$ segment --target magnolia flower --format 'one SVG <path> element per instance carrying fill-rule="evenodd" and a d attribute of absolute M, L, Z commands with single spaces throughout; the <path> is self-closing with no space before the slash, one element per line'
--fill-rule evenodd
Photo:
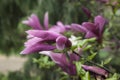
<path fill-rule="evenodd" d="M 49 26 L 48 12 L 46 12 L 44 16 L 44 27 L 42 26 L 38 17 L 36 16 L 38 15 L 32 14 L 29 18 L 28 16 L 28 20 L 26 20 L 22 21 L 22 23 L 27 25 L 33 28 L 34 29 L 42 30 L 43 28 L 47 30 Z"/>
<path fill-rule="evenodd" d="M 77 75 L 76 67 L 74 63 L 75 61 L 79 61 L 80 57 L 77 55 L 73 53 L 68 53 L 68 56 L 62 53 L 54 53 L 50 51 L 44 51 L 39 53 L 42 54 L 49 56 L 61 69 L 65 72 L 70 75 Z M 108 76 L 108 72 L 105 70 L 101 68 L 95 66 L 91 66 L 85 65 L 83 63 L 82 67 L 83 69 L 91 72 L 101 76 L 107 77 Z"/>
<path fill-rule="evenodd" d="M 31 35 L 31 39 L 30 37 L 29 39 L 26 43 L 25 41 L 25 46 L 26 48 L 20 53 L 22 54 L 26 54 L 35 52 L 44 51 L 48 51 L 53 50 L 57 48 L 57 49 L 62 50 L 67 47 L 71 47 L 71 42 L 64 36 L 58 33 L 49 31 L 39 30 L 28 30 L 30 31 L 26 31 L 28 35 Z M 55 43 L 56 43 L 56 45 L 52 45 Z"/>
<path fill-rule="evenodd" d="M 49 56 L 62 70 L 70 75 L 76 75 L 77 74 L 76 69 L 74 62 L 74 61 L 78 61 L 79 60 L 79 56 L 77 56 L 77 55 L 73 53 L 69 53 L 68 56 L 68 58 L 65 54 L 61 53 L 55 53 L 48 51 L 43 52 L 45 51 L 41 52 L 40 54 L 43 54 Z"/>
<path fill-rule="evenodd" d="M 81 66 L 86 70 L 99 75 L 106 77 L 108 76 L 108 72 L 105 70 L 101 68 L 95 66 L 91 66 L 83 65 Z"/>
<path fill-rule="evenodd" d="M 71 46 L 71 42 L 64 36 L 61 34 L 59 33 L 63 33 L 65 31 L 65 27 L 61 22 L 57 22 L 57 25 L 55 25 L 51 28 L 48 29 L 49 25 L 48 27 L 48 13 L 45 14 L 44 22 L 44 26 L 46 27 L 42 27 L 37 16 L 34 14 L 30 15 L 32 16 L 28 18 L 29 19 L 22 22 L 27 25 L 32 27 L 33 29 L 34 30 L 29 30 L 25 32 L 29 35 L 27 36 L 28 40 L 26 43 L 25 41 L 25 49 L 20 53 L 23 54 L 27 54 L 35 52 L 44 51 L 50 51 L 56 49 L 56 48 L 61 50 L 65 48 L 65 47 L 69 47 Z M 53 44 L 56 43 L 56 45 Z M 42 29 L 44 28 L 45 30 Z"/>
<path fill-rule="evenodd" d="M 97 40 L 97 41 L 101 43 L 102 41 L 102 37 L 104 29 L 105 23 L 106 25 L 106 21 L 102 16 L 98 15 L 100 16 L 96 16 L 94 20 L 94 23 L 88 22 L 83 22 L 82 25 L 76 24 L 71 24 L 73 30 L 80 32 L 85 33 L 85 38 L 91 38 L 95 37 Z"/>
<path fill-rule="evenodd" d="M 55 32 L 60 33 L 62 33 L 66 31 L 67 27 L 67 25 L 63 25 L 63 23 L 59 21 L 58 20 L 57 25 L 53 25 L 53 26 L 49 28 L 49 23 L 48 12 L 46 12 L 44 16 L 44 23 L 43 24 L 45 25 L 42 26 L 38 17 L 36 16 L 38 15 L 32 14 L 29 18 L 28 16 L 28 20 L 26 20 L 22 21 L 22 23 L 31 27 L 36 30 L 46 30 Z"/>

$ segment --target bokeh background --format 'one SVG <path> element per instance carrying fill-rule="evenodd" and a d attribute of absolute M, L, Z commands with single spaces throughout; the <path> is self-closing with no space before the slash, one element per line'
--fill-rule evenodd
<path fill-rule="evenodd" d="M 40 58 L 39 54 L 24 55 L 24 56 L 19 54 L 22 50 L 24 47 L 24 43 L 26 39 L 26 35 L 25 31 L 31 28 L 26 26 L 26 25 L 21 24 L 22 20 L 24 20 L 33 13 L 37 14 L 42 24 L 43 21 L 44 13 L 47 12 L 49 13 L 49 21 L 51 25 L 56 24 L 57 21 L 62 21 L 64 24 L 79 23 L 79 24 L 86 21 L 90 21 L 94 19 L 94 16 L 98 15 L 102 15 L 107 19 L 109 23 L 107 24 L 106 29 L 104 35 L 104 41 L 105 48 L 99 52 L 100 58 L 100 59 L 104 60 L 108 57 L 112 58 L 109 64 L 108 65 L 110 69 L 118 73 L 120 73 L 120 23 L 120 5 L 119 0 L 115 0 L 111 1 L 109 5 L 102 0 L 0 0 L 0 80 L 63 80 L 59 78 L 62 76 L 53 68 L 47 69 L 42 69 L 39 67 L 40 65 L 33 62 L 33 58 Z M 84 7 L 88 9 L 91 13 L 91 18 L 87 16 L 85 12 L 83 9 Z M 11 67 L 9 71 L 8 69 L 4 67 Z M 118 1 L 116 4 L 112 2 L 114 1 Z M 7 69 L 4 72 L 3 68 Z M 18 66 L 21 68 L 16 68 Z"/>

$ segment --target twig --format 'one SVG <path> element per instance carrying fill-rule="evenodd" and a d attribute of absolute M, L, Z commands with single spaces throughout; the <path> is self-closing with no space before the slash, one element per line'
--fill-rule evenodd
<path fill-rule="evenodd" d="M 74 51 L 72 52 L 74 53 L 80 57 L 85 59 L 87 62 L 97 66 L 103 69 L 112 74 L 114 74 L 114 73 L 105 67 L 100 65 L 101 64 L 98 64 L 92 61 L 89 61 Z"/>

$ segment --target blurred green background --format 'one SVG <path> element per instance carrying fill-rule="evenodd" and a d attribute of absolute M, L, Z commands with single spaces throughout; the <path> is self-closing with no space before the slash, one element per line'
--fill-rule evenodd
<path fill-rule="evenodd" d="M 99 14 L 103 15 L 108 19 L 109 23 L 107 26 L 107 28 L 104 35 L 104 40 L 106 41 L 104 45 L 109 45 L 104 49 L 100 51 L 100 57 L 101 59 L 105 59 L 107 57 L 111 57 L 112 55 L 112 59 L 109 65 L 108 66 L 118 73 L 120 73 L 120 68 L 119 70 L 120 64 L 120 31 L 120 4 L 119 4 L 116 6 L 107 6 L 103 3 L 96 2 L 95 0 L 0 0 L 0 54 L 3 55 L 9 56 L 14 55 L 21 56 L 20 53 L 19 55 L 20 51 L 24 48 L 24 43 L 26 40 L 26 35 L 25 31 L 29 29 L 31 29 L 30 28 L 22 24 L 21 23 L 22 20 L 26 20 L 28 16 L 29 16 L 33 13 L 37 14 L 39 17 L 42 24 L 44 13 L 48 11 L 49 13 L 49 20 L 50 24 L 56 24 L 57 21 L 61 21 L 65 24 L 77 23 L 81 23 L 86 21 L 90 21 L 93 20 L 94 17 L 88 18 L 87 16 L 82 9 L 82 7 L 85 7 L 89 9 L 91 13 L 92 16 L 95 16 Z M 23 69 L 19 71 L 10 72 L 6 75 L 5 75 L 1 73 L 0 76 L 0 80 L 59 80 L 60 76 L 54 68 L 53 68 L 46 70 L 40 69 L 38 64 L 33 63 L 33 56 L 34 58 L 38 58 L 41 56 L 38 54 L 31 54 L 33 55 L 22 56 L 23 57 L 28 58 L 28 60 L 25 64 Z"/>

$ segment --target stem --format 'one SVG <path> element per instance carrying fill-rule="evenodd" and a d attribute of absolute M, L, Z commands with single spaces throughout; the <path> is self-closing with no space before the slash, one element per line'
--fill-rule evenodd
<path fill-rule="evenodd" d="M 88 60 L 84 58 L 87 62 L 97 66 L 103 69 L 112 74 L 113 74 L 113 72 L 106 68 L 107 67 L 101 66 L 101 65 L 96 63 L 92 61 L 88 61 Z M 74 53 L 80 57 L 83 58 L 83 57 L 74 51 L 72 52 Z"/>
<path fill-rule="evenodd" d="M 87 62 L 95 65 L 101 68 L 102 68 L 108 72 L 113 74 L 113 72 L 112 72 L 108 69 L 106 67 L 102 66 L 101 65 L 96 63 L 92 61 L 87 61 Z"/>

